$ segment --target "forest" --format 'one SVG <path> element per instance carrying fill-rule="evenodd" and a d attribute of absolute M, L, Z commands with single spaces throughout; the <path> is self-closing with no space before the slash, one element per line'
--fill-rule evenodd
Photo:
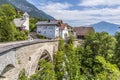
<path fill-rule="evenodd" d="M 61 39 L 59 42 L 59 48 L 58 52 L 54 55 L 54 59 L 53 62 L 48 62 L 45 60 L 40 60 L 38 64 L 38 65 L 40 68 L 40 69 L 36 71 L 36 73 L 29 77 L 28 78 L 25 74 L 25 70 L 24 69 L 20 72 L 19 76 L 19 80 L 119 80 L 120 78 L 120 57 L 119 58 L 120 54 L 120 33 L 118 32 L 114 35 L 116 36 L 112 36 L 105 32 L 101 32 L 99 33 L 89 33 L 85 38 L 84 42 L 81 46 L 75 47 L 74 44 L 74 37 L 71 36 L 70 39 L 68 39 L 66 43 Z"/>

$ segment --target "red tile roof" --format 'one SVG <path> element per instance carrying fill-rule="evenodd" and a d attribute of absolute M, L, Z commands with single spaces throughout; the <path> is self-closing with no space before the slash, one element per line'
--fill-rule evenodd
<path fill-rule="evenodd" d="M 87 35 L 89 33 L 87 32 L 93 31 L 91 32 L 95 32 L 93 27 L 88 27 L 82 26 L 80 27 L 74 27 L 73 29 L 76 33 L 76 35 Z"/>

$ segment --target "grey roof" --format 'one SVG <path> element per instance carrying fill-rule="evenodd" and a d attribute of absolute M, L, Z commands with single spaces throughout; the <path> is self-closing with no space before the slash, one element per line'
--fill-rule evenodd
<path fill-rule="evenodd" d="M 36 25 L 57 25 L 59 23 L 56 21 L 49 21 L 51 22 L 47 21 L 39 21 L 41 22 L 37 22 Z"/>
<path fill-rule="evenodd" d="M 17 18 L 13 20 L 13 21 L 17 28 L 18 27 L 22 27 L 22 26 L 26 20 L 25 20 L 21 18 Z"/>

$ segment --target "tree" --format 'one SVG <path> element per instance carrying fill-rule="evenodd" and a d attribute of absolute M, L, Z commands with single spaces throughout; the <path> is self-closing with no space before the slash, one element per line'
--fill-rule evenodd
<path fill-rule="evenodd" d="M 19 80 L 27 80 L 27 76 L 25 74 L 25 69 L 22 69 L 19 74 L 18 79 Z"/>
<path fill-rule="evenodd" d="M 120 32 L 117 32 L 115 35 L 115 37 L 117 41 L 115 50 L 115 54 L 113 59 L 113 63 L 117 64 L 117 65 L 119 68 L 120 70 L 120 56 L 119 58 L 120 54 Z"/>
<path fill-rule="evenodd" d="M 38 64 L 38 69 L 40 70 L 36 71 L 36 73 L 32 75 L 29 79 L 30 80 L 56 80 L 54 69 L 54 67 L 52 63 L 48 62 L 45 60 L 40 60 Z"/>
<path fill-rule="evenodd" d="M 105 60 L 104 57 L 98 56 L 96 56 L 95 60 L 96 58 L 96 63 L 97 61 L 100 65 L 101 63 L 102 71 L 101 72 L 97 74 L 95 79 L 106 80 L 118 80 L 120 77 L 120 72 L 117 66 L 110 63 Z"/>
<path fill-rule="evenodd" d="M 91 34 L 86 36 L 85 43 L 85 47 L 90 46 L 91 50 L 93 51 L 94 55 L 99 55 L 103 56 L 106 60 L 111 61 L 112 61 L 113 55 L 116 53 L 114 53 L 116 41 L 116 39 L 112 36 L 105 32 L 100 32 L 102 33 Z"/>
<path fill-rule="evenodd" d="M 64 51 L 59 51 L 55 54 L 54 58 L 54 62 L 55 68 L 54 68 L 57 79 L 58 80 L 63 80 L 65 76 L 65 61 L 64 63 L 65 59 Z"/>
<path fill-rule="evenodd" d="M 12 22 L 8 20 L 6 16 L 2 16 L 4 17 L 0 17 L 2 18 L 0 22 L 0 33 L 1 37 L 0 38 L 0 42 L 10 41 L 14 41 L 15 40 L 14 36 L 15 38 L 16 29 Z"/>
<path fill-rule="evenodd" d="M 16 15 L 16 11 L 14 7 L 12 5 L 8 4 L 4 4 L 0 6 L 0 9 L 8 19 L 13 20 L 14 19 Z"/>

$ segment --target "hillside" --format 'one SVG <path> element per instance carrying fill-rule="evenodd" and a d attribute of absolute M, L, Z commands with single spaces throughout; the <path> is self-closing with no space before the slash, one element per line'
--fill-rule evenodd
<path fill-rule="evenodd" d="M 104 31 L 109 33 L 113 35 L 118 31 L 118 28 L 120 25 L 115 24 L 103 21 L 95 24 L 90 25 L 93 26 L 96 32 L 100 32 Z"/>
<path fill-rule="evenodd" d="M 33 5 L 27 1 L 25 0 L 0 0 L 0 5 L 3 4 L 7 4 L 5 3 L 10 4 L 11 4 L 16 8 L 24 12 L 28 12 L 31 17 L 35 17 L 47 19 L 55 19 L 49 15 L 45 13 L 41 10 L 38 9 Z"/>

